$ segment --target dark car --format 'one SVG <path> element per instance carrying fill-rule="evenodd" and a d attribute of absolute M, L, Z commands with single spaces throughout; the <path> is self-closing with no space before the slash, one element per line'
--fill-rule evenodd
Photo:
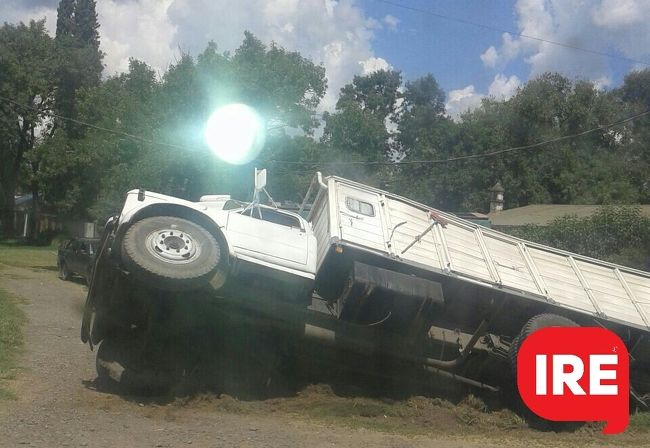
<path fill-rule="evenodd" d="M 91 277 L 97 248 L 100 241 L 99 239 L 79 238 L 74 238 L 62 242 L 58 250 L 57 264 L 59 271 L 59 279 L 68 280 L 74 275 L 84 277 L 88 283 Z"/>

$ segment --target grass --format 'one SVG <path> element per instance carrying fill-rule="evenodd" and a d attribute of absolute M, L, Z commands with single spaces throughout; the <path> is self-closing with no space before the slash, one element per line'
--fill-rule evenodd
<path fill-rule="evenodd" d="M 650 433 L 650 412 L 641 412 L 643 413 L 638 413 L 631 415 L 629 425 L 629 429 L 641 433 Z"/>
<path fill-rule="evenodd" d="M 22 326 L 26 319 L 24 314 L 18 306 L 18 300 L 3 289 L 0 289 L 0 399 L 5 399 L 13 397 L 12 393 L 6 389 L 5 384 L 6 380 L 13 378 L 16 372 L 16 362 L 23 343 Z"/>
<path fill-rule="evenodd" d="M 571 448 L 587 446 L 643 446 L 650 431 L 650 413 L 633 414 L 627 433 L 616 436 L 605 436 L 601 433 L 604 423 L 588 423 L 572 432 L 539 431 L 531 428 L 522 417 L 507 409 L 490 409 L 482 399 L 470 394 L 456 404 L 443 399 L 418 396 L 396 400 L 358 396 L 342 396 L 334 392 L 329 385 L 309 385 L 295 396 L 257 401 L 242 401 L 227 395 L 216 396 L 205 394 L 176 400 L 175 406 L 205 407 L 228 413 L 262 416 L 275 415 L 304 420 L 316 423 L 353 429 L 361 429 L 401 435 L 409 437 L 426 436 L 446 437 L 452 440 L 479 442 L 485 440 L 506 446 L 514 445 L 519 446 L 522 440 L 526 440 L 529 447 L 553 446 Z"/>
<path fill-rule="evenodd" d="M 0 264 L 16 267 L 38 269 L 56 269 L 56 264 L 57 248 L 54 246 L 32 246 L 20 245 L 19 243 L 11 241 L 0 242 Z"/>

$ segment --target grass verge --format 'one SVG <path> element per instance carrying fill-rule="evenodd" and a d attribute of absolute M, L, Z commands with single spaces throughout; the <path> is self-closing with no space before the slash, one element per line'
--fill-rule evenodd
<path fill-rule="evenodd" d="M 56 261 L 57 249 L 53 246 L 31 246 L 21 245 L 18 243 L 10 241 L 0 242 L 0 264 L 3 264 L 16 267 L 38 269 L 56 269 Z"/>
<path fill-rule="evenodd" d="M 329 385 L 309 385 L 295 396 L 257 401 L 241 401 L 228 395 L 214 396 L 207 394 L 177 400 L 175 406 L 203 406 L 229 413 L 260 416 L 277 415 L 332 426 L 346 427 L 355 430 L 371 430 L 410 437 L 427 436 L 443 437 L 455 440 L 479 442 L 484 441 L 504 446 L 521 446 L 521 441 L 525 440 L 529 448 L 551 446 L 570 448 L 600 446 L 645 446 L 650 425 L 650 413 L 633 414 L 628 430 L 623 434 L 615 436 L 604 436 L 601 432 L 604 425 L 600 423 L 589 423 L 571 432 L 540 431 L 530 428 L 524 419 L 508 409 L 491 409 L 478 397 L 469 395 L 456 404 L 443 399 L 418 396 L 397 400 L 359 396 L 354 397 L 337 395 Z"/>
<path fill-rule="evenodd" d="M 0 289 L 0 400 L 14 397 L 6 387 L 6 380 L 14 378 L 16 371 L 16 364 L 17 358 L 21 350 L 23 342 L 22 327 L 26 319 L 24 314 L 18 306 L 18 300 L 3 289 Z"/>

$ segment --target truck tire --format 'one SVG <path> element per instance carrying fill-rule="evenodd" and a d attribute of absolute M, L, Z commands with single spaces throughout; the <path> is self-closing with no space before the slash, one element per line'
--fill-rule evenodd
<path fill-rule="evenodd" d="M 509 361 L 516 378 L 517 355 L 523 341 L 531 334 L 540 329 L 550 327 L 576 327 L 579 325 L 568 318 L 558 315 L 549 313 L 545 313 L 533 317 L 525 324 L 520 332 L 515 338 L 512 343 L 509 352 Z"/>
<path fill-rule="evenodd" d="M 118 336 L 112 336 L 103 340 L 99 346 L 96 357 L 96 367 L 98 383 L 103 386 L 115 389 L 119 392 L 129 394 L 137 394 L 148 395 L 162 393 L 171 387 L 172 377 L 161 369 L 156 369 L 151 366 L 146 366 L 145 360 L 147 357 L 141 340 L 135 340 Z"/>
<path fill-rule="evenodd" d="M 562 316 L 550 313 L 545 313 L 533 317 L 525 324 L 520 332 L 515 338 L 512 343 L 509 352 L 509 359 L 511 367 L 515 377 L 515 386 L 516 384 L 517 362 L 517 356 L 522 343 L 529 336 L 536 331 L 543 328 L 554 327 L 578 327 L 579 325 L 572 320 Z M 516 406 L 521 414 L 532 428 L 560 432 L 574 431 L 584 424 L 581 422 L 551 421 L 538 416 L 529 409 L 523 402 L 517 390 L 515 390 L 516 402 Z"/>
<path fill-rule="evenodd" d="M 58 275 L 59 279 L 66 281 L 70 279 L 71 278 L 71 274 L 66 265 L 64 261 L 60 261 Z"/>
<path fill-rule="evenodd" d="M 184 290 L 193 289 L 206 284 L 215 273 L 223 257 L 222 250 L 217 240 L 212 234 L 203 227 L 189 220 L 172 216 L 154 216 L 137 221 L 128 228 L 122 240 L 121 253 L 123 263 L 127 270 L 150 286 L 163 289 Z"/>

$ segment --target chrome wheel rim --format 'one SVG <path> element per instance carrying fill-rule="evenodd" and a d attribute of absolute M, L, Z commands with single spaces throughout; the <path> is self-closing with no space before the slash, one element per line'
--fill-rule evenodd
<path fill-rule="evenodd" d="M 195 239 L 190 233 L 176 229 L 163 229 L 152 232 L 147 236 L 146 247 L 149 252 L 155 257 L 165 262 L 172 264 L 182 264 L 190 262 L 200 254 L 200 248 Z"/>

